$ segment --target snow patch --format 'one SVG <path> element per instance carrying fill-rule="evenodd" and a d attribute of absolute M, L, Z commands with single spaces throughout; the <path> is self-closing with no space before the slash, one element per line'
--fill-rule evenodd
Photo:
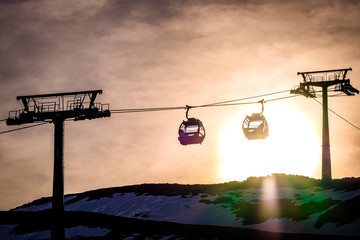
<path fill-rule="evenodd" d="M 189 224 L 224 226 L 238 227 L 277 232 L 300 233 L 305 233 L 360 236 L 359 225 L 360 227 L 360 219 L 351 223 L 338 227 L 334 224 L 327 223 L 320 228 L 315 228 L 315 224 L 318 220 L 320 215 L 332 208 L 317 212 L 311 215 L 306 219 L 301 221 L 297 221 L 287 218 L 271 218 L 259 224 L 245 225 L 242 223 L 244 219 L 236 216 L 231 204 L 240 201 L 245 201 L 252 204 L 256 204 L 262 201 L 290 199 L 294 205 L 300 205 L 312 202 L 318 202 L 328 199 L 344 201 L 360 195 L 360 190 L 350 191 L 336 191 L 333 189 L 323 189 L 318 187 L 305 189 L 298 189 L 289 187 L 283 188 L 275 188 L 274 194 L 266 194 L 270 192 L 260 188 L 256 188 L 233 190 L 213 195 L 205 193 L 200 193 L 195 196 L 191 195 L 183 196 L 179 196 L 151 195 L 147 194 L 141 195 L 134 193 L 116 193 L 109 197 L 104 197 L 97 199 L 93 199 L 85 198 L 75 202 L 65 205 L 65 211 L 80 211 L 93 212 L 124 217 Z M 41 205 L 19 208 L 18 211 L 37 211 L 51 208 L 51 202 Z M 105 229 L 98 229 L 99 234 L 106 234 Z M 77 197 L 73 195 L 66 198 L 66 201 Z M 7 228 L 1 227 L 4 232 Z M 89 229 L 83 231 L 88 233 Z M 224 197 L 224 201 L 220 200 Z"/>

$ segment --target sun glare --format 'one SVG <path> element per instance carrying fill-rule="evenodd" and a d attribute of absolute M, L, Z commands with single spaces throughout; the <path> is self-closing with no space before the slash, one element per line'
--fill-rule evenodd
<path fill-rule="evenodd" d="M 243 121 L 246 116 L 245 112 L 240 112 L 229 120 L 224 126 L 220 134 L 220 141 L 218 147 L 218 153 L 220 161 L 220 176 L 224 181 L 243 180 L 251 176 L 265 176 L 274 173 L 280 173 L 302 175 L 312 177 L 316 177 L 320 167 L 321 145 L 320 136 L 318 136 L 310 119 L 303 113 L 282 105 L 280 106 L 265 106 L 265 110 L 264 114 L 269 124 L 269 137 L 264 140 L 247 140 L 244 136 L 241 126 Z"/>

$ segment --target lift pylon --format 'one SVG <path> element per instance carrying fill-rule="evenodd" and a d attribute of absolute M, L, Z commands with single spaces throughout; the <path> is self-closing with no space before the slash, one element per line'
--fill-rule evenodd
<path fill-rule="evenodd" d="M 317 91 L 314 90 L 314 87 L 322 87 L 323 122 L 322 141 L 322 180 L 332 180 L 331 168 L 330 145 L 329 133 L 328 110 L 328 91 L 336 92 L 341 94 L 342 93 L 347 96 L 354 96 L 356 92 L 359 95 L 359 91 L 355 88 L 350 85 L 350 80 L 346 78 L 348 71 L 353 70 L 350 68 L 347 69 L 342 69 L 330 70 L 307 72 L 298 72 L 297 74 L 302 76 L 304 81 L 299 84 L 295 89 L 290 91 L 291 94 L 300 94 L 306 96 L 304 97 L 316 98 Z M 329 88 L 333 86 L 330 90 Z"/>
<path fill-rule="evenodd" d="M 61 93 L 23 96 L 18 96 L 16 100 L 21 100 L 24 106 L 24 109 L 9 112 L 9 117 L 6 121 L 7 125 L 17 125 L 42 121 L 54 123 L 54 162 L 53 185 L 52 210 L 53 210 L 54 222 L 51 234 L 51 239 L 65 239 L 64 224 L 64 173 L 63 160 L 64 138 L 64 120 L 69 119 L 78 120 L 93 119 L 105 117 L 110 117 L 109 104 L 96 103 L 95 99 L 98 94 L 102 94 L 102 90 L 94 90 L 90 91 L 85 91 Z"/>

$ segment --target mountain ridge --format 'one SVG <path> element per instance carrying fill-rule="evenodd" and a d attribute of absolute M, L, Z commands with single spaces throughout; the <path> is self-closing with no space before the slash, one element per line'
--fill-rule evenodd
<path fill-rule="evenodd" d="M 223 183 L 205 184 L 189 184 L 167 183 L 147 183 L 125 186 L 104 188 L 86 191 L 81 193 L 76 193 L 66 194 L 65 197 L 77 196 L 76 199 L 79 200 L 89 197 L 89 200 L 96 199 L 99 197 L 110 197 L 114 194 L 119 192 L 124 193 L 134 192 L 138 194 L 161 195 L 169 196 L 182 195 L 197 195 L 201 193 L 206 193 L 211 195 L 216 193 L 228 191 L 236 189 L 257 188 L 261 188 L 263 180 L 270 177 L 274 177 L 279 187 L 293 187 L 297 189 L 316 187 L 321 187 L 325 189 L 334 189 L 337 191 L 343 190 L 348 191 L 360 189 L 360 178 L 351 177 L 351 178 L 334 179 L 330 181 L 325 181 L 298 175 L 274 174 L 264 177 L 250 177 L 242 182 L 232 181 Z M 52 197 L 44 197 L 14 208 L 9 210 L 15 210 L 22 207 L 27 207 L 48 202 L 51 201 Z M 69 204 L 76 200 L 69 200 L 64 203 Z"/>
<path fill-rule="evenodd" d="M 165 183 L 156 184 L 152 183 L 97 189 L 75 194 L 67 194 L 64 199 L 66 215 L 74 212 L 91 213 L 124 218 L 125 220 L 134 219 L 154 222 L 182 224 L 193 227 L 200 233 L 202 228 L 194 227 L 198 225 L 211 227 L 228 227 L 236 229 L 250 229 L 256 231 L 293 234 L 290 239 L 302 239 L 293 237 L 298 234 L 337 236 L 360 237 L 360 178 L 347 178 L 324 181 L 297 175 L 274 174 L 266 177 L 252 177 L 240 182 L 232 182 L 213 184 L 187 184 Z M 51 197 L 46 197 L 25 204 L 9 211 L 9 213 L 24 212 L 51 212 Z M 103 226 L 98 224 L 99 228 L 95 231 L 107 236 L 112 233 L 111 226 Z M 88 227 L 83 233 L 91 231 Z M 144 222 L 145 226 L 153 223 Z"/>

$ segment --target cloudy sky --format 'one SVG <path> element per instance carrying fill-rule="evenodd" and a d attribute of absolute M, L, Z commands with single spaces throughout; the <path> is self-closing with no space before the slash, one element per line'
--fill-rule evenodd
<path fill-rule="evenodd" d="M 12 1 L 0 1 L 0 119 L 7 119 L 9 111 L 23 108 L 21 102 L 16 101 L 16 96 L 62 92 L 102 89 L 104 93 L 96 99 L 103 103 L 110 103 L 110 109 L 199 105 L 289 90 L 303 80 L 296 72 L 345 68 L 352 67 L 348 75 L 354 87 L 360 89 L 360 1 L 209 1 L 189 1 L 151 0 L 118 1 L 106 0 L 48 1 L 42 0 Z M 177 139 L 177 130 L 185 115 L 185 110 L 143 113 L 113 114 L 111 118 L 65 123 L 65 194 L 100 188 L 145 183 L 217 183 L 276 173 L 298 174 L 321 179 L 321 146 L 322 106 L 313 100 L 300 96 L 266 103 L 264 113 L 270 125 L 270 136 L 266 141 L 248 142 L 242 134 L 241 125 L 245 115 L 260 111 L 261 105 L 255 104 L 216 108 L 196 108 L 190 110 L 190 116 L 203 120 L 207 135 L 202 145 L 182 146 Z M 0 211 L 52 194 L 53 142 L 54 128 L 52 124 L 40 126 L 0 135 Z M 332 167 L 333 178 L 360 177 L 360 131 L 329 112 Z M 360 96 L 329 98 L 329 108 L 356 125 L 360 127 Z M 268 96 L 264 100 L 291 95 L 286 93 Z M 1 121 L 0 131 L 13 129 Z"/>

